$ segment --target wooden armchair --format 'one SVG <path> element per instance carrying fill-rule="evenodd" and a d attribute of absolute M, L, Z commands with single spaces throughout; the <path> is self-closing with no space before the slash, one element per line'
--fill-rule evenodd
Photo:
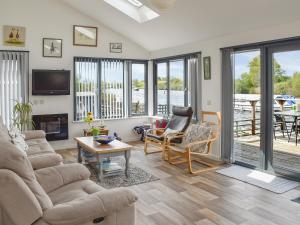
<path fill-rule="evenodd" d="M 201 159 L 203 157 L 210 156 L 212 148 L 212 144 L 217 140 L 219 136 L 219 132 L 221 125 L 221 116 L 220 112 L 203 112 L 201 117 L 203 123 L 199 124 L 192 124 L 188 129 L 185 134 L 180 136 L 183 140 L 181 144 L 177 144 L 172 141 L 173 137 L 169 137 L 166 144 L 166 148 L 168 149 L 168 159 L 169 163 L 176 165 L 176 164 L 187 163 L 188 167 L 188 171 L 192 174 L 197 174 L 209 170 L 219 167 Z M 203 169 L 194 170 L 192 164 L 193 160 L 208 167 Z M 216 122 L 207 120 L 207 118 L 212 116 L 216 117 Z M 179 136 L 175 137 L 179 139 Z"/>
<path fill-rule="evenodd" d="M 162 152 L 162 158 L 166 160 L 167 150 L 166 145 L 168 138 L 172 137 L 172 142 L 174 142 L 181 143 L 181 139 L 175 137 L 182 135 L 188 127 L 190 123 L 193 113 L 193 111 L 191 107 L 183 107 L 173 106 L 172 112 L 172 116 L 166 128 L 151 129 L 146 131 L 145 136 L 145 141 L 144 150 L 145 154 L 149 154 L 153 153 Z M 153 145 L 159 148 L 158 150 L 154 151 L 150 151 L 148 150 L 148 146 L 149 144 Z"/>

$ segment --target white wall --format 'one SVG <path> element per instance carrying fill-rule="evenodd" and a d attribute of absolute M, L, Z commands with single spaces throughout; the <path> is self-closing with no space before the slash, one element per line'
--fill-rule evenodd
<path fill-rule="evenodd" d="M 57 0 L 0 0 L 0 49 L 18 50 L 30 50 L 30 71 L 33 69 L 62 69 L 71 70 L 71 76 L 73 73 L 73 56 L 106 57 L 148 59 L 150 54 L 144 49 L 136 44 L 89 18 L 84 16 L 75 10 Z M 82 123 L 73 123 L 73 93 L 68 96 L 30 96 L 30 101 L 37 103 L 33 106 L 34 114 L 69 113 L 69 123 L 70 141 L 61 141 L 52 143 L 55 148 L 64 148 L 74 146 L 73 137 L 82 134 L 82 130 L 86 125 Z M 85 25 L 98 27 L 98 47 L 83 47 L 73 46 L 73 25 Z M 26 46 L 23 48 L 19 48 L 7 46 L 3 46 L 2 33 L 2 25 L 9 25 L 22 26 L 26 27 Z M 145 118 L 133 118 L 131 119 L 106 121 L 106 124 L 111 131 L 115 131 L 125 140 L 132 140 L 138 138 L 132 134 L 131 128 L 137 124 L 142 124 Z M 42 57 L 42 38 L 63 38 L 63 58 L 46 58 Z M 109 53 L 109 42 L 123 42 L 123 54 L 115 54 Z M 73 91 L 73 81 L 71 81 L 71 90 Z"/>
<path fill-rule="evenodd" d="M 209 40 L 192 43 L 172 48 L 151 52 L 151 58 L 157 58 L 175 55 L 192 52 L 198 51 L 202 51 L 202 56 L 211 56 L 212 74 L 212 79 L 208 81 L 203 79 L 202 75 L 202 106 L 203 110 L 217 111 L 221 111 L 221 59 L 220 48 L 244 44 L 284 38 L 300 36 L 300 30 L 298 29 L 300 25 L 300 21 L 295 22 L 278 26 L 270 27 L 258 30 L 254 30 L 243 33 L 236 34 L 224 36 Z M 220 142 L 214 145 L 213 153 L 216 157 L 220 157 Z"/>

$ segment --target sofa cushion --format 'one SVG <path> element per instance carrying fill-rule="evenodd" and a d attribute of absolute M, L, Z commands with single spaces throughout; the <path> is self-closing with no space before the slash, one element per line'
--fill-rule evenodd
<path fill-rule="evenodd" d="M 42 130 L 32 130 L 28 131 L 24 131 L 25 139 L 25 140 L 34 139 L 46 138 L 46 133 Z"/>
<path fill-rule="evenodd" d="M 29 155 L 28 158 L 34 170 L 42 169 L 43 168 L 55 166 L 61 164 L 63 160 L 62 156 L 58 154 L 54 153 L 49 153 L 45 152 L 47 153 L 44 153 Z"/>
<path fill-rule="evenodd" d="M 55 205 L 68 202 L 76 199 L 84 197 L 96 192 L 104 190 L 106 190 L 94 182 L 90 180 L 82 180 L 64 186 L 52 192 L 48 193 L 49 197 L 50 197 L 54 205 Z"/>
<path fill-rule="evenodd" d="M 53 204 L 48 196 L 37 181 L 33 170 L 31 164 L 28 159 L 26 155 L 18 149 L 9 141 L 0 139 L 0 169 L 6 169 L 10 170 L 14 172 L 19 176 L 20 176 L 30 189 L 33 193 L 39 202 L 43 210 L 53 207 Z"/>
<path fill-rule="evenodd" d="M 43 153 L 51 153 L 55 152 L 51 145 L 49 144 L 45 138 L 40 138 L 38 139 L 34 139 L 26 140 L 27 145 L 28 143 L 29 148 L 27 152 L 28 155 L 31 155 Z"/>

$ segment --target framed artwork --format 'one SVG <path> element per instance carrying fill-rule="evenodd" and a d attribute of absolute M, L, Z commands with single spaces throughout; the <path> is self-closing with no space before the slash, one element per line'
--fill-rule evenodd
<path fill-rule="evenodd" d="M 3 25 L 3 45 L 9 46 L 24 47 L 25 45 L 25 39 L 26 31 L 25 27 L 15 26 L 9 26 L 5 25 L 4 27 Z"/>
<path fill-rule="evenodd" d="M 98 36 L 97 38 L 98 32 L 98 28 L 96 27 L 84 26 L 74 25 L 73 28 L 73 45 L 80 46 L 84 46 L 97 47 L 97 42 Z"/>
<path fill-rule="evenodd" d="M 61 58 L 62 56 L 62 39 L 47 38 L 43 38 L 43 57 L 54 57 Z"/>
<path fill-rule="evenodd" d="M 203 61 L 204 73 L 204 80 L 211 80 L 211 60 L 210 56 L 206 57 L 203 57 Z"/>
<path fill-rule="evenodd" d="M 122 43 L 110 43 L 110 52 L 113 53 L 122 53 Z"/>

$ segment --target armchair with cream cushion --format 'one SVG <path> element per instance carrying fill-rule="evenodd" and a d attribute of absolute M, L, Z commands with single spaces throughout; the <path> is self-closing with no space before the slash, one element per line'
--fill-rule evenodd
<path fill-rule="evenodd" d="M 187 163 L 188 167 L 188 171 L 192 174 L 197 174 L 209 170 L 217 168 L 219 166 L 202 159 L 209 157 L 212 151 L 212 144 L 216 142 L 219 136 L 219 132 L 221 125 L 221 112 L 211 112 L 203 111 L 201 115 L 201 124 L 194 124 L 190 125 L 185 134 L 180 135 L 183 141 L 179 144 L 172 142 L 172 137 L 169 138 L 167 143 L 168 153 L 168 161 L 172 164 L 176 164 Z M 192 163 L 193 161 L 197 162 L 206 166 L 205 168 L 195 169 L 193 168 Z M 178 138 L 179 136 L 175 137 Z"/>
<path fill-rule="evenodd" d="M 135 195 L 130 191 L 122 188 L 109 190 L 106 190 L 89 180 L 90 172 L 81 164 L 73 164 L 59 165 L 34 171 L 25 153 L 16 148 L 11 142 L 0 137 L 0 225 L 90 225 L 94 224 L 107 225 L 135 225 L 135 209 L 134 203 L 137 199 Z"/>

